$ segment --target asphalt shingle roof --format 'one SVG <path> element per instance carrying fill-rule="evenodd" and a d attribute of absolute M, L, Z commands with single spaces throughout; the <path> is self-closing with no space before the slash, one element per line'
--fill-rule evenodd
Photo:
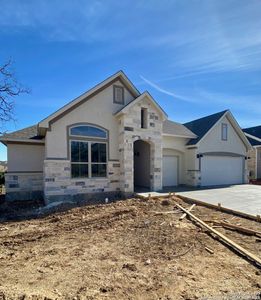
<path fill-rule="evenodd" d="M 10 138 L 11 139 L 28 140 L 29 139 L 40 140 L 44 137 L 37 135 L 37 125 L 33 125 L 33 126 L 28 127 L 14 132 L 5 134 L 0 137 L 0 139 L 2 138 L 6 139 Z"/>
<path fill-rule="evenodd" d="M 219 112 L 202 118 L 194 120 L 190 122 L 183 124 L 186 127 L 197 135 L 197 138 L 192 139 L 186 144 L 189 145 L 194 145 L 198 143 L 203 137 L 214 125 L 228 110 L 224 110 L 226 111 Z"/>
<path fill-rule="evenodd" d="M 249 134 L 260 139 L 261 139 L 261 125 L 253 127 L 243 129 L 244 132 Z"/>
<path fill-rule="evenodd" d="M 253 127 L 243 129 L 243 132 L 247 133 L 251 135 L 260 139 L 261 139 L 261 125 Z M 261 145 L 261 142 L 251 138 L 247 136 L 246 136 L 252 146 L 256 146 Z"/>
<path fill-rule="evenodd" d="M 252 146 L 257 146 L 261 145 L 261 142 L 258 141 L 247 136 L 246 137 Z"/>
<path fill-rule="evenodd" d="M 163 133 L 168 134 L 182 136 L 192 137 L 196 136 L 194 133 L 183 125 L 179 123 L 168 120 L 165 120 L 163 124 Z"/>

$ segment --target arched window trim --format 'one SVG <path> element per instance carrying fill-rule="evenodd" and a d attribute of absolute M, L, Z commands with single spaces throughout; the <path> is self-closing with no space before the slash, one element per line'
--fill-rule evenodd
<path fill-rule="evenodd" d="M 70 126 L 68 131 L 69 136 L 76 137 L 87 138 L 94 139 L 98 139 L 107 140 L 108 138 L 108 130 L 100 126 L 94 124 L 84 123 L 80 123 L 78 124 L 74 124 Z M 89 127 L 97 129 L 105 133 L 105 137 L 98 136 L 92 135 L 86 135 L 74 134 L 70 131 L 73 129 L 79 127 Z"/>
<path fill-rule="evenodd" d="M 94 178 L 98 180 L 101 179 L 101 180 L 108 177 L 108 170 L 109 148 L 109 132 L 107 129 L 95 124 L 87 123 L 75 123 L 67 126 L 67 135 L 68 155 L 69 159 L 70 157 L 71 166 L 78 164 L 78 165 L 83 164 L 87 165 L 88 171 L 87 176 L 73 176 L 72 169 L 71 170 L 71 179 L 77 180 L 81 178 L 86 179 Z M 72 141 L 87 143 L 88 145 L 88 161 L 84 162 L 73 162 L 71 157 L 72 145 Z M 88 126 L 102 130 L 106 135 L 106 137 L 102 137 L 82 135 L 77 135 L 71 134 L 71 129 L 80 126 Z M 92 160 L 92 147 L 95 143 L 102 144 L 106 144 L 106 161 L 100 162 Z M 103 170 L 103 175 L 97 170 L 95 171 L 91 168 L 95 168 L 95 164 L 98 169 L 98 165 L 105 166 L 105 174 Z M 95 176 L 94 172 L 98 172 Z"/>

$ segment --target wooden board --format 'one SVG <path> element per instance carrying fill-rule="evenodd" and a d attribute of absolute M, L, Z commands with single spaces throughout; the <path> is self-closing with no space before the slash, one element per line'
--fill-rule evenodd
<path fill-rule="evenodd" d="M 203 201 L 179 195 L 176 195 L 176 198 L 177 197 L 184 201 L 188 203 L 192 203 L 214 209 L 224 212 L 228 213 L 249 219 L 256 220 L 254 221 L 261 222 L 261 219 L 259 215 L 256 216 L 242 212 L 227 208 L 221 206 L 220 204 L 218 205 L 211 204 Z"/>
<path fill-rule="evenodd" d="M 231 247 L 239 253 L 255 263 L 260 269 L 261 267 L 261 259 L 255 255 L 245 249 L 233 241 L 231 240 L 223 234 L 218 231 L 214 229 L 203 221 L 181 206 L 182 205 L 176 204 L 176 206 L 182 210 L 187 214 L 193 219 L 201 225 L 207 229 L 211 232 L 215 234 L 218 238 Z"/>

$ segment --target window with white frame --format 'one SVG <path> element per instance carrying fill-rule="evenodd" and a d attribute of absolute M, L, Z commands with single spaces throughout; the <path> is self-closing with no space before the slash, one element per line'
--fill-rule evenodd
<path fill-rule="evenodd" d="M 221 138 L 223 141 L 227 141 L 228 135 L 228 125 L 224 123 L 222 123 L 221 130 Z"/>
<path fill-rule="evenodd" d="M 89 167 L 88 165 L 89 161 L 89 157 L 88 153 L 89 151 L 89 147 L 88 142 L 78 141 L 71 141 L 71 174 L 72 178 L 76 178 L 89 177 Z"/>
<path fill-rule="evenodd" d="M 70 139 L 70 148 L 71 170 L 71 178 L 92 178 L 107 177 L 107 141 L 101 140 L 107 138 L 107 132 L 104 130 L 94 126 L 81 125 L 79 126 L 71 127 L 69 131 Z M 77 138 L 72 136 L 79 136 Z"/>

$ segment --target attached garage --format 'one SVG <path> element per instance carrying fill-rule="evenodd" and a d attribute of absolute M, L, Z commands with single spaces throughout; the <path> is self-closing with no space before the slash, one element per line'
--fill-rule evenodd
<path fill-rule="evenodd" d="M 201 186 L 227 185 L 234 184 L 242 184 L 244 181 L 244 157 L 240 156 L 222 156 L 204 155 L 201 158 Z"/>
<path fill-rule="evenodd" d="M 171 186 L 177 186 L 178 184 L 178 161 L 179 161 L 177 156 L 168 155 L 164 155 L 163 158 L 163 166 L 162 172 L 163 170 L 163 185 L 164 187 Z"/>

